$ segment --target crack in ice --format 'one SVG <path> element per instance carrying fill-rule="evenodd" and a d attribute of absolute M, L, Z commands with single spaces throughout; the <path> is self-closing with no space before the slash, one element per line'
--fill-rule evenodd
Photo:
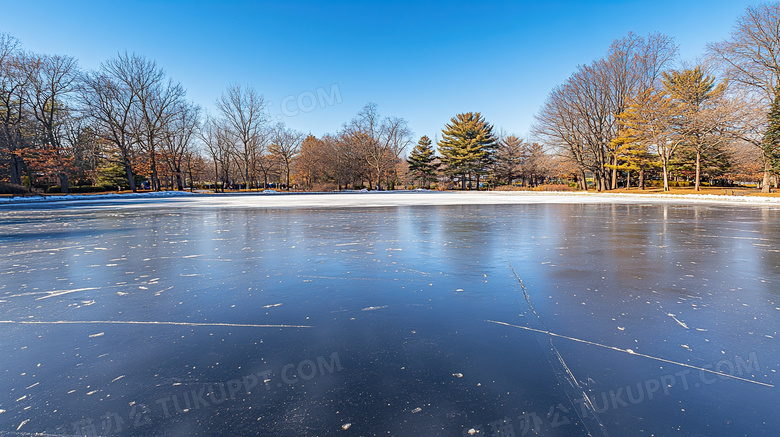
<path fill-rule="evenodd" d="M 509 265 L 512 272 L 518 280 L 524 297 L 531 310 L 536 316 L 544 330 L 532 329 L 536 332 L 546 334 L 550 345 L 550 349 L 554 354 L 557 360 L 562 367 L 566 375 L 566 379 L 572 388 L 576 388 L 582 398 L 585 402 L 583 405 L 587 406 L 595 422 L 595 426 L 601 431 L 604 436 L 609 436 L 606 428 L 597 415 L 595 406 L 584 389 L 580 385 L 577 379 L 555 346 L 552 341 L 553 334 L 547 328 L 540 316 L 536 311 L 532 304 L 526 288 L 510 261 Z M 584 417 L 575 409 L 576 413 L 588 434 L 592 435 L 587 425 Z M 569 392 L 564 390 L 565 394 L 573 405 L 574 400 Z M 561 379 L 556 372 L 556 378 Z M 553 364 L 548 357 L 548 360 L 552 366 Z"/>
<path fill-rule="evenodd" d="M 485 320 L 486 322 L 513 327 L 530 331 L 547 334 L 556 337 L 599 347 L 646 358 L 666 363 L 694 369 L 705 372 L 742 381 L 773 388 L 776 387 L 772 384 L 766 383 L 724 373 L 709 369 L 654 356 L 649 355 L 637 352 L 630 349 L 623 349 L 586 340 L 546 331 L 524 326 L 516 325 L 504 322 L 491 320 Z"/>

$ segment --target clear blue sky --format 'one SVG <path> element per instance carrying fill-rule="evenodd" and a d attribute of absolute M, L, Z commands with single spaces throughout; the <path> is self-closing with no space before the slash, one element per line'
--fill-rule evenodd
<path fill-rule="evenodd" d="M 20 39 L 25 49 L 43 53 L 67 54 L 76 57 L 83 69 L 97 68 L 101 62 L 125 50 L 151 57 L 187 89 L 189 98 L 213 113 L 213 102 L 230 82 L 251 84 L 271 102 L 270 113 L 294 128 L 317 135 L 336 131 L 368 102 L 377 103 L 380 114 L 405 117 L 416 135 L 436 136 L 451 117 L 460 112 L 479 111 L 498 128 L 525 136 L 548 92 L 568 77 L 578 65 L 587 63 L 605 53 L 611 41 L 631 31 L 641 34 L 657 31 L 675 37 L 684 60 L 691 61 L 702 55 L 706 43 L 726 38 L 736 18 L 754 1 L 734 0 L 691 1 L 687 0 L 458 2 L 308 1 L 294 2 L 228 1 L 56 1 L 30 0 L 3 2 L 0 30 Z M 342 102 L 295 114 L 298 101 L 308 110 L 309 99 L 320 88 L 330 93 L 335 83 Z M 282 111 L 279 104 L 289 95 L 287 110 Z"/>

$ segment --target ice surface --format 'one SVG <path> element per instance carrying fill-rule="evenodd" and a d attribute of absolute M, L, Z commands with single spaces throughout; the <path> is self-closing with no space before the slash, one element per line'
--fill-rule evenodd
<path fill-rule="evenodd" d="M 61 202 L 0 207 L 0 330 L 0 434 L 19 432 L 85 436 L 93 425 L 98 435 L 331 435 L 490 435 L 495 427 L 513 425 L 515 435 L 571 435 L 600 434 L 587 423 L 597 415 L 609 435 L 771 435 L 780 425 L 776 410 L 780 317 L 780 236 L 778 207 L 643 199 L 592 201 L 597 195 L 496 195 L 422 192 L 333 195 L 212 196 Z M 576 392 L 561 383 L 561 372 L 578 385 Z"/>

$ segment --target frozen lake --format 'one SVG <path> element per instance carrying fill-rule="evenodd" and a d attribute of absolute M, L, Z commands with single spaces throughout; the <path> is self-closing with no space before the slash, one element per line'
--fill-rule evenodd
<path fill-rule="evenodd" d="M 338 207 L 326 206 L 338 197 L 322 196 L 314 203 L 271 203 L 272 207 L 244 207 L 244 197 L 127 200 L 0 207 L 0 435 L 105 435 L 442 436 L 601 435 L 770 436 L 780 430 L 778 378 L 780 311 L 780 209 L 772 206 L 627 201 L 607 203 L 545 202 L 391 205 L 379 195 Z"/>

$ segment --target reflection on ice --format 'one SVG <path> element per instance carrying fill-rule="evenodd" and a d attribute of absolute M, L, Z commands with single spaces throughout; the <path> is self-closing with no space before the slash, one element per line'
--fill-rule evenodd
<path fill-rule="evenodd" d="M 472 435 L 483 435 L 492 424 L 545 435 L 599 435 L 596 416 L 609 434 L 727 434 L 770 435 L 780 424 L 773 408 L 777 393 L 780 258 L 777 208 L 621 200 L 618 204 L 579 202 L 572 196 L 555 203 L 538 196 L 524 203 L 515 197 L 475 204 L 475 196 L 441 195 L 422 201 L 449 205 L 408 206 L 392 195 L 371 197 L 376 209 L 336 196 L 317 196 L 315 208 L 282 205 L 288 196 L 223 198 L 214 205 L 197 197 L 26 208 L 0 208 L 0 344 L 0 433 L 84 434 L 89 425 L 114 424 L 108 435 L 324 435 L 347 430 L 358 435 Z"/>

